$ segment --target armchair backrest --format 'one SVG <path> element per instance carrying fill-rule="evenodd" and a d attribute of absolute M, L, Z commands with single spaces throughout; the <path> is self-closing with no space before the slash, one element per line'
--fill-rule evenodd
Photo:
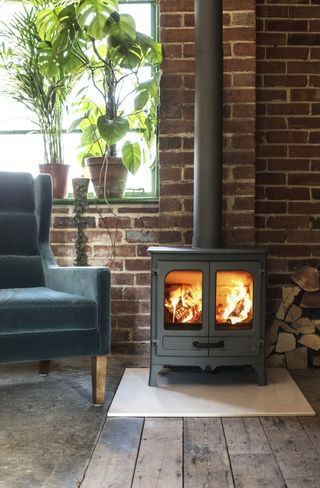
<path fill-rule="evenodd" d="M 44 286 L 44 280 L 41 257 L 39 247 L 39 235 L 38 224 L 35 212 L 35 203 L 34 180 L 31 174 L 27 173 L 0 172 L 0 288 L 14 288 Z"/>

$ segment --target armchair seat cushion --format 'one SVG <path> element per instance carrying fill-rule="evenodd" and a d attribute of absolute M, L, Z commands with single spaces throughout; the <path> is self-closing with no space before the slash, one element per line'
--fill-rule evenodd
<path fill-rule="evenodd" d="M 0 289 L 0 335 L 9 334 L 52 332 L 95 329 L 98 323 L 98 316 L 97 305 L 95 301 L 79 295 L 60 292 L 46 287 L 33 287 L 29 288 L 16 288 Z"/>

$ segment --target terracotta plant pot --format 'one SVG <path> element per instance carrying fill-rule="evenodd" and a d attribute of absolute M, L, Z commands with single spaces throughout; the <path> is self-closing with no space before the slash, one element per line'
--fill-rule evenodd
<path fill-rule="evenodd" d="M 67 190 L 68 176 L 70 165 L 62 164 L 40 164 L 39 169 L 40 173 L 45 173 L 50 174 L 52 179 L 53 193 L 53 198 L 57 199 L 61 199 L 66 198 L 67 194 Z"/>
<path fill-rule="evenodd" d="M 86 194 L 87 194 L 90 181 L 90 179 L 88 178 L 74 178 L 72 179 L 73 193 L 75 198 L 76 198 L 79 192 L 82 191 Z"/>
<path fill-rule="evenodd" d="M 124 194 L 128 172 L 122 163 L 122 159 L 117 157 L 110 156 L 105 158 L 101 157 L 88 157 L 85 161 L 90 173 L 91 180 L 97 197 L 100 198 L 122 198 Z"/>

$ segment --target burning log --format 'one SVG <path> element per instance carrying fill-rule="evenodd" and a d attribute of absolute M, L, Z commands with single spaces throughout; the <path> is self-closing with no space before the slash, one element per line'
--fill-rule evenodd
<path fill-rule="evenodd" d="M 253 301 L 248 286 L 246 286 L 240 281 L 237 282 L 228 286 L 228 290 L 225 297 L 225 304 L 219 303 L 216 309 L 216 322 L 220 324 L 226 324 L 249 323 L 252 318 L 252 313 Z"/>
<path fill-rule="evenodd" d="M 165 288 L 165 307 L 169 314 L 171 323 L 186 324 L 200 324 L 202 321 L 202 293 L 201 286 L 188 284 L 174 284 Z"/>

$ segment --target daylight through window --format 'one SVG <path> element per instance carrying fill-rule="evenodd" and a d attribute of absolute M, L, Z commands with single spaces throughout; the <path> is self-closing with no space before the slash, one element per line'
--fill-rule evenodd
<path fill-rule="evenodd" d="M 42 136 L 38 132 L 38 128 L 32 121 L 32 114 L 20 103 L 12 99 L 3 93 L 6 83 L 6 73 L 4 69 L 0 69 L 0 140 L 2 155 L 0 162 L 0 171 L 26 171 L 35 175 L 39 174 L 38 165 L 44 162 Z M 70 183 L 68 189 L 71 194 L 72 191 L 71 179 L 82 175 L 82 169 L 78 157 L 81 134 L 79 130 L 69 132 L 69 128 L 76 117 L 76 100 L 74 93 L 79 90 L 80 81 L 68 101 L 68 108 L 64 116 L 64 129 L 63 142 L 64 160 L 66 164 L 70 164 Z M 136 23 L 137 30 L 152 37 L 156 37 L 156 0 L 128 0 L 124 2 L 120 1 L 119 9 L 121 13 L 128 13 L 133 17 Z M 134 176 L 129 173 L 126 189 L 126 196 L 155 196 L 156 190 L 156 173 L 153 159 L 142 166 Z M 14 1 L 0 1 L 0 21 L 7 25 L 14 14 L 22 10 L 22 2 Z M 151 68 L 143 67 L 140 73 L 140 80 L 148 79 L 152 75 Z M 156 159 L 156 143 L 155 143 L 152 157 Z M 127 104 L 132 104 L 133 100 L 129 94 Z"/>

